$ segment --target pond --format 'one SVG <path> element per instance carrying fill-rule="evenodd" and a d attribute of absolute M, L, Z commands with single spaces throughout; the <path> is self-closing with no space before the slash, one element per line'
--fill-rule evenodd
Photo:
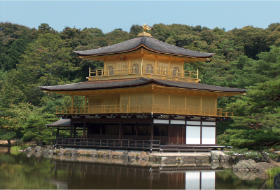
<path fill-rule="evenodd" d="M 272 189 L 273 187 L 270 181 L 252 177 L 251 180 L 243 180 L 231 171 L 231 169 L 219 170 L 207 170 L 199 168 L 199 170 L 192 170 L 181 168 L 155 167 L 144 167 L 140 165 L 135 166 L 117 163 L 113 163 L 109 161 L 101 163 L 100 162 L 78 161 L 70 161 L 63 159 L 48 158 L 33 155 L 29 157 L 23 153 L 18 154 L 10 153 L 6 147 L 0 147 L 0 189 L 89 189 L 256 189 L 263 188 Z M 246 179 L 251 179 L 248 175 Z"/>

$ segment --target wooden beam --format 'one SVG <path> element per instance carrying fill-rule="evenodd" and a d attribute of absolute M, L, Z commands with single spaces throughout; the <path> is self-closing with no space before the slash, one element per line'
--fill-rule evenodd
<path fill-rule="evenodd" d="M 87 105 L 87 94 L 85 97 L 85 104 L 84 113 L 89 113 L 85 110 L 88 110 L 86 109 Z M 89 107 L 88 106 L 88 108 L 89 108 Z"/>
<path fill-rule="evenodd" d="M 86 136 L 86 121 L 84 121 L 83 130 L 83 137 L 85 140 Z"/>
<path fill-rule="evenodd" d="M 123 131 L 123 126 L 121 121 L 119 124 L 119 139 L 122 139 Z"/>
<path fill-rule="evenodd" d="M 138 133 L 139 131 L 138 126 L 138 122 L 136 122 L 136 140 L 138 140 Z"/>
<path fill-rule="evenodd" d="M 70 138 L 72 138 L 73 125 L 73 123 L 71 119 L 71 123 L 70 134 Z"/>
<path fill-rule="evenodd" d="M 151 139 L 149 140 L 153 140 L 154 138 L 154 124 L 152 122 L 151 127 Z"/>
<path fill-rule="evenodd" d="M 57 137 L 59 137 L 59 130 L 61 129 L 57 128 L 56 138 Z"/>
<path fill-rule="evenodd" d="M 74 101 L 74 95 L 72 95 L 72 99 L 71 110 L 72 115 L 73 113 Z"/>

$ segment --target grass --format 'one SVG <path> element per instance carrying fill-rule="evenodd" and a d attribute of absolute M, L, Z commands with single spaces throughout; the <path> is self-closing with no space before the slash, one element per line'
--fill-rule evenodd
<path fill-rule="evenodd" d="M 274 176 L 278 173 L 280 173 L 280 167 L 275 167 L 271 168 L 267 170 L 266 171 L 267 175 L 268 173 L 269 178 L 274 178 Z"/>
<path fill-rule="evenodd" d="M 280 167 L 273 167 L 275 168 L 271 168 L 267 170 L 266 171 L 267 175 L 268 173 L 269 178 L 266 182 L 267 187 L 273 189 L 274 187 L 273 182 L 274 184 L 274 178 L 277 173 L 280 173 Z"/>

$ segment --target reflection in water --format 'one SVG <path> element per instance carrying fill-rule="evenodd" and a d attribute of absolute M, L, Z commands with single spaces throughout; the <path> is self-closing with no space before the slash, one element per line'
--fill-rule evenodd
<path fill-rule="evenodd" d="M 215 187 L 216 171 L 187 171 L 185 174 L 185 189 L 215 189 Z"/>
<path fill-rule="evenodd" d="M 116 162 L 112 162 L 112 164 L 96 162 L 96 163 L 69 161 L 62 161 L 33 155 L 29 157 L 23 154 L 17 155 L 12 155 L 8 153 L 0 153 L 0 189 L 55 189 L 108 189 L 257 189 L 263 185 L 264 181 L 257 178 L 256 180 L 241 180 L 230 170 L 207 170 L 200 167 L 200 171 L 192 170 L 196 167 L 182 167 L 182 166 L 174 168 L 166 167 L 143 167 L 139 164 L 138 166 L 132 165 L 126 165 Z"/>
<path fill-rule="evenodd" d="M 0 154 L 9 153 L 10 149 L 7 147 L 0 147 Z"/>
<path fill-rule="evenodd" d="M 262 186 L 264 180 L 257 179 L 252 181 L 248 181 L 242 180 L 233 174 L 232 170 L 199 170 L 201 171 L 191 170 L 187 171 L 182 168 L 177 169 L 177 171 L 173 171 L 168 168 L 153 168 L 117 165 L 86 163 L 69 162 L 61 161 L 55 161 L 55 172 L 61 172 L 68 173 L 67 180 L 68 184 L 68 188 L 95 189 L 93 188 L 102 189 L 128 189 L 126 188 L 135 189 L 257 189 Z"/>

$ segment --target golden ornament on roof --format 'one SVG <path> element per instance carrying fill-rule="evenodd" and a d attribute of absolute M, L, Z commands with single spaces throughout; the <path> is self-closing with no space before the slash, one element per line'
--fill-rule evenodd
<path fill-rule="evenodd" d="M 149 30 L 153 29 L 144 23 L 143 25 L 143 29 L 145 33 L 147 31 L 145 30 Z"/>

